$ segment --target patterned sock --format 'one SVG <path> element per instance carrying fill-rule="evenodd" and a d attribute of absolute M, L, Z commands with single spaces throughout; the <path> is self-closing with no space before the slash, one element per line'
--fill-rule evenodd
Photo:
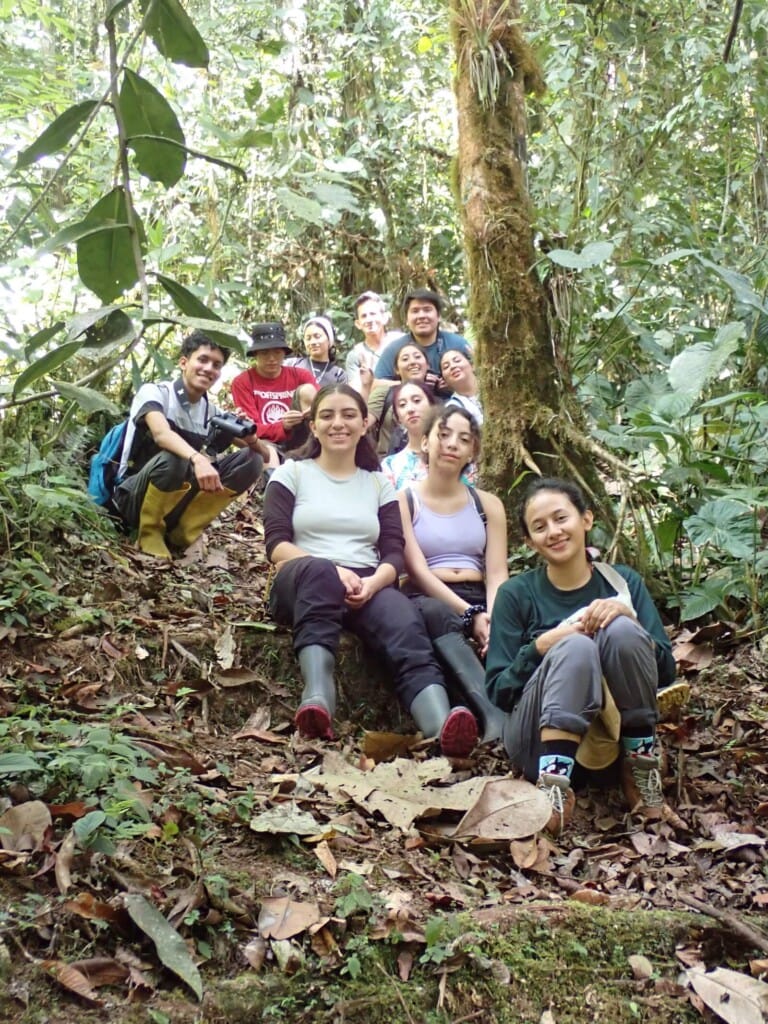
<path fill-rule="evenodd" d="M 565 740 L 542 741 L 539 759 L 539 775 L 546 774 L 564 776 L 570 779 L 574 768 L 576 750 L 578 746 L 576 742 Z"/>
<path fill-rule="evenodd" d="M 654 756 L 655 735 L 651 735 L 635 736 L 622 734 L 621 739 L 622 747 L 626 756 L 631 758 L 640 756 L 649 757 Z"/>

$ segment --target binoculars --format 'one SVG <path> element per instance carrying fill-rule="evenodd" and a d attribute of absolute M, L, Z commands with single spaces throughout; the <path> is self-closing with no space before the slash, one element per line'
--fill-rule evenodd
<path fill-rule="evenodd" d="M 220 454 L 226 450 L 234 439 L 242 439 L 256 433 L 256 425 L 251 421 L 230 412 L 223 412 L 210 418 L 208 426 L 208 433 L 204 447 L 206 454 L 213 456 Z"/>

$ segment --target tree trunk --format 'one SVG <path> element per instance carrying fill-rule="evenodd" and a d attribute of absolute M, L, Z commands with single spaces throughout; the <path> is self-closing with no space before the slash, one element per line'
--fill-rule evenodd
<path fill-rule="evenodd" d="M 519 0 L 451 0 L 453 36 L 457 55 L 456 87 L 459 137 L 456 188 L 463 229 L 470 292 L 469 317 L 475 332 L 485 412 L 483 482 L 506 500 L 522 472 L 527 470 L 546 475 L 566 475 L 581 482 L 598 505 L 601 493 L 587 450 L 590 442 L 579 445 L 582 419 L 564 367 L 560 365 L 552 342 L 548 293 L 537 275 L 530 204 L 526 184 L 526 93 L 543 91 L 541 72 L 519 29 Z"/>

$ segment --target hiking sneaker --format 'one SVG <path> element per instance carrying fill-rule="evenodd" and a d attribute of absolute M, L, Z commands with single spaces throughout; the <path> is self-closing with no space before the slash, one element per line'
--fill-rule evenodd
<path fill-rule="evenodd" d="M 294 723 L 299 733 L 304 737 L 310 739 L 321 739 L 334 740 L 331 722 L 331 716 L 327 708 L 319 704 L 308 704 L 300 707 L 295 716 Z"/>
<path fill-rule="evenodd" d="M 570 822 L 575 808 L 575 795 L 568 776 L 543 773 L 539 776 L 537 787 L 545 793 L 553 809 L 549 820 L 544 827 L 545 831 L 554 838 L 558 838 Z"/>
<path fill-rule="evenodd" d="M 659 757 L 655 756 L 639 755 L 635 756 L 625 756 L 621 768 L 621 786 L 631 812 L 653 817 L 660 817 L 664 805 Z"/>
<path fill-rule="evenodd" d="M 440 733 L 440 746 L 442 754 L 447 757 L 462 758 L 469 756 L 477 743 L 478 737 L 478 728 L 476 719 L 468 708 L 461 706 L 453 708 L 444 723 Z"/>

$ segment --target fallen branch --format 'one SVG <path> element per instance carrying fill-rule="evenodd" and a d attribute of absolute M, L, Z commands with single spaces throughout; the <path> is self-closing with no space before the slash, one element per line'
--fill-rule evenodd
<path fill-rule="evenodd" d="M 750 926 L 730 912 L 706 904 L 689 895 L 679 892 L 676 897 L 683 903 L 700 913 L 714 918 L 726 924 L 732 932 L 754 947 L 768 953 L 768 937 Z"/>

